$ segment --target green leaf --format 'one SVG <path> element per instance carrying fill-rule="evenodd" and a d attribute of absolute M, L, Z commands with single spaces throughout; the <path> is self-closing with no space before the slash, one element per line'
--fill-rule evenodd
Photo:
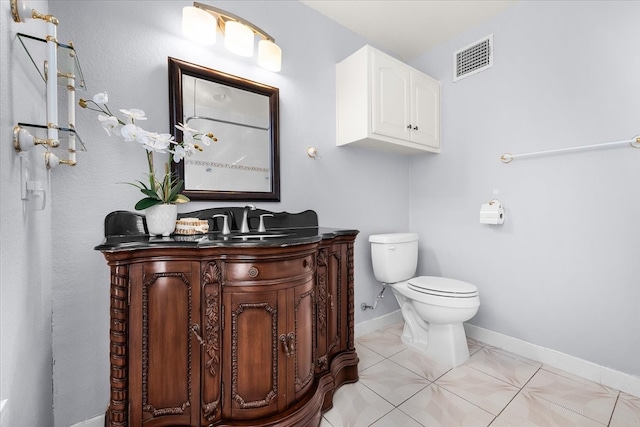
<path fill-rule="evenodd" d="M 135 208 L 137 210 L 142 210 L 162 203 L 162 201 L 156 198 L 144 198 L 142 199 L 136 203 Z"/>
<path fill-rule="evenodd" d="M 180 204 L 182 203 L 186 203 L 190 201 L 190 199 L 182 194 L 177 194 L 175 198 L 174 203 Z"/>

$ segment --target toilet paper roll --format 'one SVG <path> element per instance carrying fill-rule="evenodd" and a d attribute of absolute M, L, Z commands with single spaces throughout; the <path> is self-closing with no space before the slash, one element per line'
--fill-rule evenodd
<path fill-rule="evenodd" d="M 490 224 L 494 225 L 503 224 L 504 220 L 504 209 L 499 201 L 494 200 L 494 201 L 487 203 L 481 205 L 480 213 L 479 218 L 481 224 Z"/>

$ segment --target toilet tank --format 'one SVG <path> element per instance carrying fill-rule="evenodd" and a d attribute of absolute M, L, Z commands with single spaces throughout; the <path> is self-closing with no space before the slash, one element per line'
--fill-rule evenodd
<path fill-rule="evenodd" d="M 369 240 L 371 247 L 372 263 L 375 277 L 379 281 L 385 283 L 394 283 L 413 278 L 416 271 L 418 251 L 418 235 L 414 233 L 391 233 L 387 234 L 370 235 Z"/>

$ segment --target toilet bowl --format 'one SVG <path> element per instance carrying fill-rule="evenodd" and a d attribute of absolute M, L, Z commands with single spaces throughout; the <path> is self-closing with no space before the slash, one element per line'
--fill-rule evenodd
<path fill-rule="evenodd" d="M 469 357 L 469 353 L 463 323 L 471 318 L 477 313 L 480 303 L 477 288 L 471 284 L 452 279 L 430 276 L 419 276 L 406 281 L 394 283 L 390 285 L 401 309 L 405 324 L 402 336 L 403 342 L 424 352 L 429 358 L 449 366 L 457 366 L 465 362 Z M 464 292 L 447 291 L 446 288 L 465 289 Z"/>
<path fill-rule="evenodd" d="M 434 276 L 424 276 L 412 277 L 415 273 L 417 265 L 417 233 L 391 233 L 370 236 L 374 274 L 377 280 L 390 285 L 399 304 L 405 322 L 402 339 L 406 344 L 426 354 L 429 358 L 446 365 L 455 367 L 465 362 L 470 357 L 463 324 L 477 313 L 480 304 L 477 287 L 464 281 Z"/>

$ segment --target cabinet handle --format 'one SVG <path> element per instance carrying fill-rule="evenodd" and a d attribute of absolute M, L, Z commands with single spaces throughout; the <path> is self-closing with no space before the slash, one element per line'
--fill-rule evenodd
<path fill-rule="evenodd" d="M 291 353 L 289 349 L 287 341 L 288 341 L 288 337 L 284 334 L 281 334 L 279 337 L 279 341 L 282 343 L 286 356 L 289 357 L 291 356 Z"/>
<path fill-rule="evenodd" d="M 332 294 L 330 294 L 328 295 L 330 304 L 330 310 L 333 311 L 334 311 L 334 304 L 332 296 Z"/>
<path fill-rule="evenodd" d="M 198 324 L 192 324 L 190 328 L 191 331 L 195 336 L 199 342 L 201 346 L 204 346 L 205 344 L 204 340 L 202 338 L 199 334 L 199 332 L 200 328 Z"/>
<path fill-rule="evenodd" d="M 287 336 L 287 338 L 289 342 L 290 355 L 292 355 L 295 353 L 294 340 L 294 334 L 293 332 L 289 332 L 289 333 Z"/>
<path fill-rule="evenodd" d="M 414 126 L 416 127 L 413 127 L 413 130 L 418 130 L 418 126 Z"/>
<path fill-rule="evenodd" d="M 408 129 L 412 129 L 412 125 L 410 124 L 408 124 L 407 127 Z"/>

